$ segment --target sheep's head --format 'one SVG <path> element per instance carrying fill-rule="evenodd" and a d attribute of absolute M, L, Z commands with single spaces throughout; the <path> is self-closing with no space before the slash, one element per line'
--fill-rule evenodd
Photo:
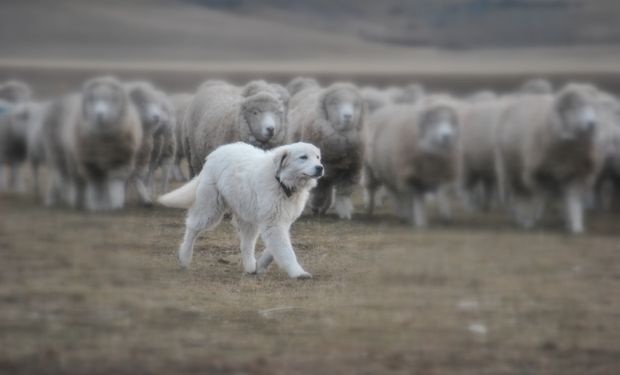
<path fill-rule="evenodd" d="M 25 84 L 19 81 L 12 80 L 0 85 L 0 99 L 14 104 L 31 100 L 32 94 L 31 89 Z"/>
<path fill-rule="evenodd" d="M 272 94 L 276 96 L 281 102 L 283 105 L 285 116 L 288 110 L 289 100 L 290 99 L 288 91 L 282 86 L 278 84 L 274 83 L 269 83 L 263 80 L 256 80 L 248 83 L 242 90 L 241 95 L 246 98 L 254 95 L 261 92 L 267 92 Z"/>
<path fill-rule="evenodd" d="M 454 107 L 448 104 L 440 103 L 429 105 L 421 110 L 419 117 L 418 124 L 417 140 L 419 145 L 422 150 L 436 152 L 440 152 L 452 150 L 457 144 L 459 133 L 459 124 L 458 115 Z"/>
<path fill-rule="evenodd" d="M 561 140 L 567 140 L 588 139 L 593 137 L 599 125 L 599 107 L 597 101 L 598 91 L 592 86 L 584 84 L 569 84 L 556 94 L 555 99 L 555 108 L 557 115 L 557 121 L 554 122 L 554 128 Z"/>
<path fill-rule="evenodd" d="M 264 92 L 260 92 L 244 99 L 241 104 L 241 118 L 243 122 L 242 126 L 246 126 L 252 136 L 259 143 L 265 144 L 276 138 L 280 138 L 286 129 L 285 114 L 285 110 L 281 100 L 272 93 Z"/>
<path fill-rule="evenodd" d="M 122 116 L 126 108 L 127 102 L 127 96 L 120 81 L 113 77 L 100 77 L 89 80 L 83 85 L 82 92 L 82 109 L 84 117 L 89 123 L 100 130 L 104 130 L 109 127 L 115 125 Z"/>
<path fill-rule="evenodd" d="M 335 84 L 324 90 L 319 99 L 320 111 L 325 120 L 329 122 L 337 132 L 343 132 L 356 129 L 359 130 L 361 126 L 363 114 L 363 101 L 358 89 L 354 86 L 349 84 Z"/>
<path fill-rule="evenodd" d="M 302 91 L 308 88 L 316 88 L 320 87 L 319 83 L 315 79 L 306 77 L 296 77 L 287 84 L 286 88 L 290 96 L 293 96 Z"/>
<path fill-rule="evenodd" d="M 552 94 L 553 92 L 553 87 L 550 81 L 544 79 L 538 78 L 536 79 L 531 79 L 527 81 L 522 84 L 519 91 L 524 94 L 541 94 L 539 95 Z"/>
<path fill-rule="evenodd" d="M 154 132 L 159 129 L 162 124 L 163 117 L 165 116 L 164 102 L 165 96 L 149 83 L 145 82 L 132 82 L 125 85 L 131 99 L 138 111 L 143 128 L 144 131 L 150 133 Z"/>

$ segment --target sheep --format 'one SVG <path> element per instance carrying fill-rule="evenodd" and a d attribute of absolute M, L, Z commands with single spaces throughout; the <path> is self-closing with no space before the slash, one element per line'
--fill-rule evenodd
<path fill-rule="evenodd" d="M 174 159 L 174 164 L 172 174 L 173 179 L 177 181 L 185 181 L 186 178 L 181 167 L 182 161 L 187 157 L 184 148 L 184 140 L 183 123 L 185 114 L 193 97 L 193 94 L 182 93 L 171 95 L 170 99 L 175 110 L 176 120 L 174 129 L 176 144 L 176 151 Z"/>
<path fill-rule="evenodd" d="M 28 85 L 20 81 L 14 80 L 10 80 L 0 85 L 0 190 L 4 189 L 4 165 L 8 163 L 10 171 L 9 185 L 13 189 L 22 190 L 21 181 L 19 177 L 19 167 L 25 158 L 26 146 L 26 136 L 27 132 L 26 127 L 28 113 L 21 109 L 17 112 L 13 112 L 17 104 L 23 103 L 29 101 L 32 95 L 32 91 Z"/>
<path fill-rule="evenodd" d="M 592 198 L 595 200 L 590 203 L 607 210 L 611 208 L 613 201 L 612 196 L 617 195 L 620 188 L 620 101 L 615 97 L 607 93 L 601 92 L 598 101 L 601 108 L 600 123 L 601 127 L 598 133 L 598 142 L 604 162 L 600 175 L 597 178 Z"/>
<path fill-rule="evenodd" d="M 246 98 L 256 94 L 264 91 L 269 92 L 274 94 L 278 97 L 285 109 L 285 115 L 287 112 L 289 103 L 290 95 L 287 89 L 279 84 L 273 83 L 269 83 L 263 80 L 256 80 L 248 83 L 243 87 L 241 89 L 241 95 Z"/>
<path fill-rule="evenodd" d="M 494 92 L 490 90 L 481 90 L 476 92 L 475 92 L 465 98 L 465 101 L 469 103 L 480 103 L 492 101 L 498 99 L 498 95 Z"/>
<path fill-rule="evenodd" d="M 15 104 L 29 101 L 32 96 L 32 91 L 28 85 L 20 81 L 14 80 L 10 80 L 0 85 L 0 100 L 3 100 L 9 103 Z"/>
<path fill-rule="evenodd" d="M 57 205 L 61 199 L 72 207 L 83 207 L 91 211 L 109 210 L 123 208 L 125 201 L 125 186 L 134 164 L 136 155 L 142 140 L 142 129 L 137 111 L 120 81 L 110 76 L 92 78 L 84 83 L 81 92 L 63 97 L 53 101 L 46 112 L 42 128 L 45 156 L 50 175 L 46 199 L 46 205 Z"/>
<path fill-rule="evenodd" d="M 201 86 L 188 107 L 184 120 L 185 143 L 184 147 L 189 163 L 191 177 L 195 176 L 202 168 L 206 156 L 220 145 L 241 141 L 251 144 L 262 149 L 270 149 L 283 144 L 285 140 L 287 128 L 286 117 L 286 108 L 279 93 L 274 89 L 261 90 L 244 98 L 243 93 L 246 88 L 241 88 L 222 82 L 211 83 L 207 82 Z"/>
<path fill-rule="evenodd" d="M 550 81 L 540 78 L 536 79 L 531 79 L 524 82 L 519 88 L 518 92 L 524 94 L 553 94 L 553 87 Z"/>
<path fill-rule="evenodd" d="M 496 99 L 478 100 L 471 101 L 463 105 L 460 112 L 461 120 L 461 153 L 460 188 L 466 199 L 465 204 L 468 209 L 475 207 L 479 209 L 488 210 L 491 206 L 494 197 L 497 198 L 497 190 L 495 166 L 495 132 L 501 116 L 507 105 L 514 98 L 509 96 Z"/>
<path fill-rule="evenodd" d="M 26 160 L 27 154 L 27 138 L 29 126 L 29 113 L 23 103 L 13 106 L 6 112 L 0 116 L 0 189 L 4 190 L 4 166 L 8 166 L 10 172 L 9 176 L 8 189 L 16 191 L 21 191 L 23 187 L 20 175 L 21 164 Z"/>
<path fill-rule="evenodd" d="M 320 87 L 320 86 L 317 80 L 313 78 L 301 77 L 294 78 L 287 84 L 286 88 L 288 91 L 291 98 L 296 95 L 300 92 L 306 89 L 310 88 L 314 89 Z"/>
<path fill-rule="evenodd" d="M 27 157 L 31 168 L 33 179 L 33 192 L 36 197 L 40 197 L 41 193 L 39 173 L 39 169 L 46 161 L 44 149 L 43 130 L 44 120 L 50 105 L 48 100 L 43 102 L 29 102 L 24 105 L 24 109 L 28 114 L 27 152 Z"/>
<path fill-rule="evenodd" d="M 306 89 L 296 95 L 291 102 L 291 107 L 289 113 L 289 142 L 304 142 L 311 143 L 320 148 L 325 169 L 325 174 L 313 191 L 309 203 L 312 210 L 315 214 L 324 214 L 331 206 L 333 201 L 335 210 L 340 218 L 351 219 L 354 210 L 351 198 L 354 188 L 359 182 L 363 159 L 362 127 L 364 114 L 362 98 L 356 86 L 348 83 L 336 83 L 324 89 L 318 88 Z"/>
<path fill-rule="evenodd" d="M 173 164 L 176 153 L 177 142 L 175 137 L 176 121 L 176 114 L 174 106 L 167 95 L 162 92 L 158 92 L 159 104 L 161 111 L 161 115 L 159 119 L 159 127 L 153 134 L 153 148 L 149 165 L 149 170 L 147 176 L 147 185 L 151 190 L 151 195 L 153 195 L 154 189 L 153 179 L 157 170 L 161 168 L 161 182 L 160 191 L 165 193 L 168 189 L 168 185 L 172 172 Z"/>
<path fill-rule="evenodd" d="M 369 216 L 373 213 L 375 191 L 384 185 L 395 200 L 397 215 L 407 220 L 418 228 L 427 227 L 425 200 L 427 194 L 435 192 L 456 181 L 459 173 L 459 118 L 457 106 L 449 100 L 439 99 L 427 101 L 417 106 L 407 105 L 393 105 L 382 108 L 368 118 L 367 127 L 375 129 L 374 138 L 366 140 L 366 149 L 364 161 L 365 174 L 364 187 L 369 198 L 368 211 Z"/>
<path fill-rule="evenodd" d="M 394 101 L 400 104 L 415 104 L 421 101 L 424 97 L 426 93 L 424 87 L 420 84 L 416 83 L 412 83 L 402 88 L 395 96 Z"/>
<path fill-rule="evenodd" d="M 599 111 L 596 101 L 597 89 L 590 85 L 573 83 L 567 85 L 555 94 L 523 95 L 509 103 L 501 117 L 496 134 L 496 168 L 499 192 L 502 197 L 510 196 L 514 218 L 523 228 L 532 228 L 543 214 L 546 194 L 560 195 L 564 201 L 566 225 L 571 233 L 580 233 L 584 231 L 583 208 L 583 199 L 602 165 L 602 159 L 597 149 L 596 134 L 599 127 Z"/>
<path fill-rule="evenodd" d="M 392 98 L 385 92 L 373 87 L 364 87 L 360 92 L 364 102 L 366 113 L 370 114 L 383 107 L 387 105 L 392 104 Z"/>
<path fill-rule="evenodd" d="M 171 111 L 166 111 L 165 107 L 167 103 L 167 99 L 151 83 L 143 81 L 136 81 L 123 84 L 128 95 L 138 112 L 142 129 L 142 140 L 136 158 L 128 186 L 133 185 L 138 193 L 141 201 L 145 205 L 152 205 L 152 185 L 151 174 L 154 170 L 156 162 L 152 160 L 158 158 L 161 151 L 155 143 L 156 134 L 163 135 L 163 133 L 158 133 L 165 121 L 171 121 L 173 115 Z M 171 129 L 167 129 L 165 133 L 171 133 Z"/>

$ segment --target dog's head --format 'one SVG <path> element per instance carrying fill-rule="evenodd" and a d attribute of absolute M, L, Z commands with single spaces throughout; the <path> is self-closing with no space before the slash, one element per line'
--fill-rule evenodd
<path fill-rule="evenodd" d="M 555 96 L 555 108 L 559 121 L 555 121 L 555 129 L 562 140 L 573 140 L 591 138 L 595 133 L 599 125 L 599 107 L 597 102 L 598 92 L 596 88 L 590 85 L 584 84 L 568 84 Z"/>
<path fill-rule="evenodd" d="M 273 155 L 273 161 L 276 167 L 275 179 L 278 181 L 292 192 L 303 189 L 309 189 L 316 186 L 316 180 L 323 176 L 324 168 L 321 162 L 321 154 L 319 149 L 313 145 L 308 143 L 300 142 L 278 147 L 272 151 Z"/>
<path fill-rule="evenodd" d="M 84 117 L 92 124 L 101 128 L 115 124 L 122 116 L 125 110 L 127 103 L 127 96 L 123 89 L 123 87 L 119 80 L 113 77 L 100 77 L 89 80 L 83 85 L 82 92 L 82 109 Z"/>
<path fill-rule="evenodd" d="M 285 107 L 279 98 L 272 93 L 261 91 L 244 99 L 241 105 L 241 112 L 242 118 L 249 129 L 253 137 L 260 143 L 266 143 L 279 136 L 284 132 L 286 127 L 285 116 Z"/>
<path fill-rule="evenodd" d="M 345 83 L 337 83 L 324 90 L 319 99 L 320 109 L 324 119 L 330 123 L 336 131 L 342 132 L 358 128 L 362 122 L 363 111 L 363 101 L 359 91 L 354 85 Z"/>

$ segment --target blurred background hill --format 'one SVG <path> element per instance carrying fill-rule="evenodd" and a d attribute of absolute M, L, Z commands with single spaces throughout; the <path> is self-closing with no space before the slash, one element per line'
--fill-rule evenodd
<path fill-rule="evenodd" d="M 169 61 L 210 60 L 258 60 L 336 58 L 345 56 L 349 59 L 388 57 L 395 59 L 406 56 L 415 47 L 437 47 L 445 49 L 470 49 L 484 47 L 527 47 L 614 44 L 620 41 L 620 28 L 617 23 L 620 13 L 620 5 L 617 0 L 412 0 L 358 0 L 319 0 L 311 1 L 291 0 L 135 0 L 131 1 L 109 0 L 3 0 L 0 4 L 0 45 L 3 57 L 35 58 L 130 59 L 159 59 Z"/>
<path fill-rule="evenodd" d="M 312 75 L 326 82 L 345 79 L 361 83 L 387 85 L 415 80 L 439 89 L 466 90 L 476 87 L 513 88 L 519 81 L 531 76 L 543 76 L 558 82 L 574 79 L 591 80 L 611 89 L 620 88 L 618 76 L 620 56 L 620 4 L 615 0 L 319 0 L 312 1 L 286 0 L 1 0 L 0 8 L 0 79 L 18 78 L 35 84 L 38 91 L 45 94 L 70 90 L 92 75 L 110 73 L 129 78 L 143 77 L 172 90 L 192 90 L 207 76 L 239 82 L 259 77 L 284 82 L 296 75 Z"/>
<path fill-rule="evenodd" d="M 292 0 L 263 0 L 259 1 L 229 0 L 191 0 L 195 3 L 214 8 L 225 9 L 237 13 L 251 14 L 276 21 L 358 36 L 362 39 L 407 45 L 430 45 L 461 48 L 468 48 L 484 46 L 526 46 L 537 45 L 617 42 L 620 38 L 620 29 L 616 24 L 620 11 L 620 4 L 614 0 L 408 0 L 386 0 L 382 1 L 362 0 L 322 0 L 314 1 Z"/>

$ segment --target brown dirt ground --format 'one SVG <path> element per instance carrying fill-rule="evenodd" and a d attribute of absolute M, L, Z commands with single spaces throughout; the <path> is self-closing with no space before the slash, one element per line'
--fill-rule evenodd
<path fill-rule="evenodd" d="M 547 373 L 562 374 L 615 374 L 620 368 L 620 305 L 615 293 L 620 287 L 620 247 L 617 236 L 620 226 L 616 215 L 597 214 L 590 218 L 588 235 L 577 237 L 564 235 L 557 217 L 549 217 L 542 230 L 519 232 L 503 214 L 472 215 L 458 214 L 452 222 L 436 223 L 431 230 L 416 231 L 392 218 L 386 207 L 375 218 L 357 214 L 351 222 L 304 216 L 293 226 L 292 239 L 301 263 L 316 277 L 309 281 L 291 281 L 275 267 L 262 277 L 242 275 L 237 239 L 229 220 L 199 240 L 191 270 L 183 271 L 174 258 L 184 227 L 182 210 L 133 206 L 121 212 L 95 215 L 63 209 L 45 209 L 30 195 L 3 194 L 0 203 L 0 373 L 138 374 L 143 373 L 240 373 L 274 374 L 337 373 L 443 374 L 450 373 L 495 374 Z"/>

